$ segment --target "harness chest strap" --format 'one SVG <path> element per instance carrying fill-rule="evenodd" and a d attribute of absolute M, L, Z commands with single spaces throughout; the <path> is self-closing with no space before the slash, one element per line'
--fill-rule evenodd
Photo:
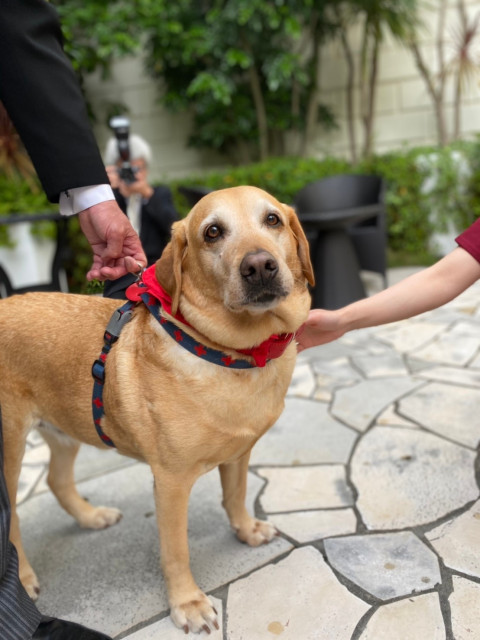
<path fill-rule="evenodd" d="M 110 447 L 115 447 L 113 440 L 106 435 L 101 426 L 101 420 L 104 415 L 103 392 L 105 377 L 105 368 L 106 360 L 112 346 L 117 340 L 124 325 L 131 319 L 133 309 L 137 303 L 133 301 L 129 301 L 120 308 L 116 309 L 109 322 L 104 334 L 104 344 L 100 356 L 92 365 L 92 375 L 94 380 L 92 398 L 92 411 L 95 428 L 101 440 Z M 218 365 L 231 368 L 244 369 L 254 368 L 256 365 L 243 360 L 235 360 L 223 352 L 204 346 L 195 340 L 188 334 L 160 314 L 161 307 L 159 301 L 146 293 L 140 296 L 145 305 L 169 335 L 185 349 L 199 357 Z"/>
<path fill-rule="evenodd" d="M 92 408 L 94 424 L 97 432 L 101 440 L 110 447 L 116 447 L 113 442 L 103 431 L 101 427 L 101 420 L 104 414 L 103 407 L 103 389 L 105 377 L 105 367 L 106 359 L 111 348 L 117 340 L 124 325 L 131 319 L 134 306 L 134 302 L 129 301 L 114 312 L 106 328 L 104 335 L 104 345 L 99 357 L 92 365 L 92 374 L 94 381 L 92 399 Z"/>
<path fill-rule="evenodd" d="M 111 348 L 117 340 L 124 325 L 131 319 L 133 310 L 137 303 L 141 301 L 169 335 L 179 344 L 189 352 L 204 360 L 220 366 L 236 369 L 248 369 L 265 366 L 270 360 L 279 357 L 294 338 L 294 334 L 284 334 L 280 336 L 274 336 L 257 347 L 252 349 L 238 350 L 239 352 L 250 356 L 254 359 L 254 363 L 244 360 L 237 360 L 223 352 L 206 346 L 200 343 L 160 313 L 162 305 L 158 298 L 150 294 L 143 282 L 139 282 L 128 289 L 127 296 L 133 298 L 114 312 L 107 326 L 104 336 L 104 345 L 99 357 L 92 366 L 92 374 L 94 381 L 92 399 L 92 409 L 95 428 L 102 441 L 110 447 L 115 447 L 114 443 L 103 431 L 101 427 L 101 420 L 104 414 L 103 393 L 106 359 Z M 129 291 L 135 287 L 134 293 Z"/>

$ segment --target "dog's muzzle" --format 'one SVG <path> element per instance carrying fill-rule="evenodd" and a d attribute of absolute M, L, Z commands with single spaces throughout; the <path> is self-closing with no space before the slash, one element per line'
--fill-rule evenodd
<path fill-rule="evenodd" d="M 279 277 L 279 266 L 277 260 L 268 252 L 264 250 L 257 250 L 259 251 L 250 252 L 245 255 L 240 265 L 240 272 L 245 294 L 245 303 L 250 304 L 267 305 L 272 303 L 278 298 L 288 296 L 288 292 L 282 284 Z"/>

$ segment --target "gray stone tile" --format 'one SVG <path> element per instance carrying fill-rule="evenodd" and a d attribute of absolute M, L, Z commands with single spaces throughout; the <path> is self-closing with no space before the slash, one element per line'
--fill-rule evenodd
<path fill-rule="evenodd" d="M 251 464 L 258 465 L 281 464 L 304 464 L 338 462 L 347 462 L 358 435 L 355 431 L 343 425 L 331 417 L 328 412 L 328 408 L 323 404 L 310 400 L 287 398 L 284 411 L 276 423 L 254 446 L 251 457 Z"/>
<path fill-rule="evenodd" d="M 398 415 L 393 405 L 390 405 L 377 419 L 376 424 L 379 426 L 400 426 L 406 428 L 410 428 L 419 429 L 418 425 L 415 424 Z"/>
<path fill-rule="evenodd" d="M 363 285 L 368 296 L 374 295 L 379 292 L 384 288 L 384 280 L 381 274 L 369 271 L 365 271 L 361 270 L 360 275 Z"/>
<path fill-rule="evenodd" d="M 404 356 L 409 370 L 411 374 L 415 375 L 426 370 L 434 367 L 436 363 L 425 362 L 427 361 L 417 359 L 413 356 L 407 355 Z"/>
<path fill-rule="evenodd" d="M 34 491 L 37 485 L 46 474 L 46 468 L 42 465 L 37 465 L 33 466 L 23 465 L 19 477 L 16 503 L 19 505 L 25 501 Z"/>
<path fill-rule="evenodd" d="M 166 590 L 159 566 L 159 547 L 152 489 L 152 475 L 147 465 L 138 464 L 80 483 L 78 490 L 94 504 L 106 504 L 120 508 L 125 516 L 117 525 L 102 531 L 83 531 L 59 506 L 49 492 L 32 498 L 19 507 L 25 548 L 42 585 L 39 603 L 40 610 L 49 614 L 73 620 L 112 635 L 118 634 L 167 611 Z M 277 538 L 270 544 L 255 548 L 239 543 L 230 530 L 226 516 L 221 506 L 221 492 L 218 473 L 213 471 L 200 479 L 194 487 L 190 501 L 189 538 L 192 570 L 201 588 L 210 591 L 272 560 L 292 547 L 283 539 Z M 250 475 L 248 487 L 248 503 L 251 507 L 262 485 L 258 477 Z"/>
<path fill-rule="evenodd" d="M 285 640 L 349 640 L 356 626 L 369 607 L 366 603 L 353 595 L 339 583 L 319 552 L 311 547 L 304 547 L 295 551 L 275 565 L 270 565 L 231 585 L 229 589 L 227 609 L 227 640 L 264 640 L 278 636 Z"/>
<path fill-rule="evenodd" d="M 50 450 L 47 444 L 45 443 L 35 446 L 30 446 L 26 448 L 25 453 L 23 457 L 22 464 L 25 465 L 48 465 L 50 458 Z"/>
<path fill-rule="evenodd" d="M 48 471 L 46 468 L 39 480 L 35 485 L 33 490 L 28 497 L 36 496 L 36 495 L 50 491 L 47 481 Z"/>
<path fill-rule="evenodd" d="M 378 355 L 354 356 L 352 360 L 355 366 L 359 368 L 365 377 L 369 378 L 408 375 L 402 356 L 392 351 Z"/>
<path fill-rule="evenodd" d="M 455 640 L 475 640 L 480 637 L 480 585 L 462 577 L 454 575 L 452 578 L 453 582 L 453 591 L 449 598 L 449 602 L 451 610 L 452 629 Z"/>
<path fill-rule="evenodd" d="M 37 429 L 32 429 L 29 433 L 27 437 L 27 445 L 33 446 L 37 446 L 45 444 L 45 441 Z"/>
<path fill-rule="evenodd" d="M 340 339 L 345 348 L 349 347 L 351 349 L 350 356 L 365 354 L 381 354 L 388 350 L 388 347 L 381 341 L 376 339 L 377 327 L 357 330 L 347 333 Z"/>
<path fill-rule="evenodd" d="M 451 325 L 457 322 L 474 319 L 476 311 L 476 307 L 471 306 L 467 300 L 465 303 L 455 301 L 454 303 L 447 304 L 437 309 L 427 313 L 424 317 L 428 318 L 429 321 L 441 323 L 445 323 Z"/>
<path fill-rule="evenodd" d="M 76 459 L 74 468 L 75 482 L 79 482 L 120 469 L 137 464 L 137 461 L 121 455 L 115 450 L 111 450 L 99 449 L 90 445 L 82 444 Z M 33 495 L 39 494 L 49 490 L 46 480 L 47 472 L 45 472 L 35 487 Z"/>
<path fill-rule="evenodd" d="M 415 351 L 415 357 L 427 361 L 455 365 L 464 365 L 468 363 L 472 356 L 480 346 L 480 338 L 478 334 L 478 326 L 471 323 L 463 322 L 454 325 L 454 327 L 438 336 L 430 343 Z"/>
<path fill-rule="evenodd" d="M 375 379 L 363 381 L 351 387 L 340 389 L 335 392 L 331 410 L 332 415 L 352 427 L 362 432 L 366 430 L 376 416 L 391 404 L 407 393 L 424 383 L 416 381 L 408 377 L 390 377 L 386 379 Z"/>
<path fill-rule="evenodd" d="M 475 369 L 480 369 L 480 354 L 477 354 L 472 360 L 469 365 L 470 368 Z"/>
<path fill-rule="evenodd" d="M 354 454 L 351 466 L 351 478 L 358 492 L 357 506 L 368 529 L 398 529 L 432 522 L 477 498 L 478 490 L 475 479 L 474 464 L 475 455 L 472 451 L 439 438 L 423 431 L 393 427 L 374 427 L 360 442 Z"/>
<path fill-rule="evenodd" d="M 353 498 L 352 493 L 347 483 L 345 467 L 341 465 L 326 465 L 324 466 L 308 466 L 284 468 L 269 468 L 259 469 L 258 473 L 269 481 L 263 493 L 260 498 L 263 509 L 268 513 L 306 510 L 310 509 L 337 508 L 353 505 Z"/>
<path fill-rule="evenodd" d="M 82 444 L 75 462 L 75 476 L 76 482 L 80 482 L 96 476 L 100 474 L 108 473 L 115 470 L 124 468 L 138 463 L 137 461 L 122 455 L 112 449 L 106 450 L 84 444 Z"/>
<path fill-rule="evenodd" d="M 297 362 L 299 363 L 308 362 L 312 363 L 338 359 L 339 358 L 347 358 L 352 355 L 358 355 L 366 352 L 360 347 L 356 347 L 346 343 L 345 338 L 315 347 L 310 348 L 300 353 Z"/>
<path fill-rule="evenodd" d="M 467 289 L 456 298 L 446 305 L 447 306 L 462 309 L 467 313 L 471 313 L 479 307 L 478 301 L 479 299 L 480 286 L 478 282 L 475 282 L 472 286 Z"/>
<path fill-rule="evenodd" d="M 404 599 L 382 606 L 373 614 L 359 640 L 445 640 L 446 634 L 438 594 L 430 593 Z M 457 636 L 454 637 L 459 640 Z"/>
<path fill-rule="evenodd" d="M 436 366 L 425 369 L 416 375 L 418 377 L 433 381 L 445 382 L 451 384 L 458 384 L 464 386 L 480 387 L 480 372 L 475 370 L 449 366 Z"/>
<path fill-rule="evenodd" d="M 376 335 L 377 339 L 384 341 L 401 353 L 410 352 L 420 348 L 441 333 L 449 325 L 445 324 L 422 321 L 404 321 L 388 325 L 377 330 Z"/>
<path fill-rule="evenodd" d="M 302 544 L 338 535 L 344 535 L 355 533 L 357 525 L 357 521 L 353 509 L 345 509 L 323 510 L 316 510 L 274 515 L 269 516 L 268 520 L 272 522 L 276 527 L 280 531 L 296 541 Z"/>
<path fill-rule="evenodd" d="M 185 632 L 175 626 L 169 617 L 166 617 L 126 636 L 124 636 L 125 640 L 180 640 L 185 638 Z M 213 604 L 218 613 L 219 630 L 211 629 L 211 633 L 207 636 L 211 640 L 222 640 L 223 636 L 222 630 L 223 620 L 223 606 L 221 601 L 216 598 L 211 598 Z M 197 637 L 196 635 L 191 637 Z"/>
<path fill-rule="evenodd" d="M 408 595 L 412 593 L 430 590 L 441 581 L 438 559 L 433 552 L 410 531 L 403 532 L 328 539 L 324 542 L 328 560 L 333 567 L 355 584 L 382 600 Z"/>
<path fill-rule="evenodd" d="M 428 429 L 451 440 L 475 449 L 480 441 L 480 432 L 477 419 L 480 402 L 480 395 L 477 389 L 464 388 L 447 384 L 433 382 L 423 386 L 408 396 L 399 401 L 399 412 L 407 418 L 418 422 Z"/>
<path fill-rule="evenodd" d="M 299 363 L 295 368 L 290 386 L 287 393 L 288 396 L 294 396 L 307 398 L 313 395 L 316 386 L 315 379 L 311 366 L 307 363 Z"/>
<path fill-rule="evenodd" d="M 337 358 L 333 360 L 317 361 L 313 362 L 313 367 L 316 379 L 316 390 L 314 395 L 315 399 L 327 402 L 331 400 L 333 391 L 338 388 L 352 385 L 361 380 L 362 378 L 360 374 L 352 368 L 347 358 Z"/>
<path fill-rule="evenodd" d="M 426 536 L 448 567 L 469 575 L 480 578 L 480 500 L 464 513 L 452 519 L 429 532 Z"/>

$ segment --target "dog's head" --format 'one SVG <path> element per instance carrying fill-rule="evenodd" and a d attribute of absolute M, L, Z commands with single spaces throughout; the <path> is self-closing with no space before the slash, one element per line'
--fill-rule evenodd
<path fill-rule="evenodd" d="M 173 310 L 180 306 L 184 317 L 206 335 L 211 335 L 210 325 L 238 332 L 243 327 L 252 327 L 252 316 L 264 316 L 266 321 L 261 323 L 267 334 L 295 331 L 304 320 L 310 304 L 310 297 L 306 288 L 307 282 L 313 285 L 314 279 L 308 248 L 308 242 L 294 210 L 259 188 L 244 186 L 212 192 L 201 199 L 185 219 L 174 224 L 171 243 L 166 248 L 156 267 L 156 278 L 173 298 Z"/>

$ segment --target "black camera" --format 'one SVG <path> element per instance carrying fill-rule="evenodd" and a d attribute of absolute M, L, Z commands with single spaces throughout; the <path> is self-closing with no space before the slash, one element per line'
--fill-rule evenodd
<path fill-rule="evenodd" d="M 127 184 L 133 184 L 136 180 L 136 173 L 139 169 L 130 165 L 130 151 L 129 142 L 130 120 L 124 116 L 116 116 L 111 118 L 109 123 L 117 139 L 118 151 L 121 162 L 121 166 L 118 170 L 120 180 Z"/>

